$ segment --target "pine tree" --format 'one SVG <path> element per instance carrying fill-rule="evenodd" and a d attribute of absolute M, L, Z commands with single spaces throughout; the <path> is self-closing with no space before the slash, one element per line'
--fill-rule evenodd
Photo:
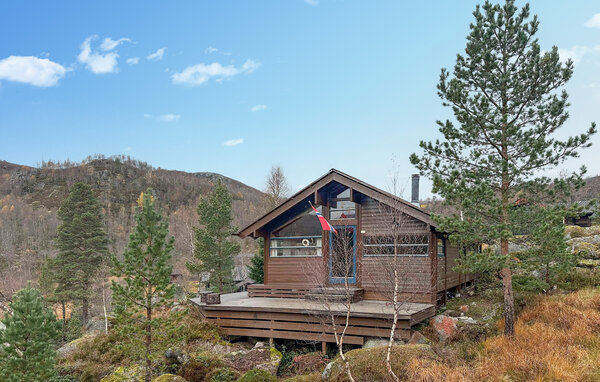
<path fill-rule="evenodd" d="M 41 382 L 46 381 L 55 375 L 56 352 L 54 346 L 58 337 L 60 324 L 50 309 L 46 308 L 41 293 L 28 285 L 25 289 L 18 291 L 14 296 L 11 304 L 12 314 L 7 314 L 2 321 L 6 328 L 0 331 L 0 380 L 8 382 Z"/>
<path fill-rule="evenodd" d="M 254 281 L 259 284 L 264 283 L 264 239 L 259 237 L 258 242 L 258 248 L 255 254 L 251 259 L 251 263 L 249 267 L 249 277 Z"/>
<path fill-rule="evenodd" d="M 87 323 L 89 315 L 89 301 L 93 278 L 107 253 L 107 237 L 104 229 L 101 205 L 94 196 L 91 187 L 83 183 L 76 183 L 72 187 L 68 196 L 62 204 L 58 211 L 58 216 L 61 222 L 57 230 L 56 245 L 59 251 L 58 256 L 49 265 L 56 287 L 54 292 L 55 300 L 63 302 L 72 301 L 81 303 L 83 325 Z"/>
<path fill-rule="evenodd" d="M 195 273 L 209 272 L 209 284 L 221 293 L 232 289 L 234 264 L 234 256 L 240 252 L 240 245 L 232 242 L 230 238 L 238 229 L 232 225 L 232 198 L 225 185 L 219 180 L 211 194 L 200 202 L 197 210 L 201 227 L 195 229 L 195 258 L 200 262 L 187 264 L 189 271 Z"/>
<path fill-rule="evenodd" d="M 151 363 L 152 355 L 152 329 L 159 321 L 154 315 L 157 309 L 168 305 L 170 301 L 174 296 L 174 288 L 171 282 L 172 265 L 171 260 L 174 238 L 168 238 L 168 222 L 156 206 L 152 192 L 149 188 L 140 196 L 136 213 L 136 225 L 130 237 L 122 262 L 112 255 L 113 275 L 125 279 L 123 284 L 113 281 L 111 287 L 113 294 L 113 302 L 118 321 L 124 325 L 130 325 L 135 322 L 142 321 L 145 340 L 145 356 L 146 366 L 145 381 L 150 382 L 152 377 Z"/>
<path fill-rule="evenodd" d="M 442 231 L 453 232 L 454 241 L 464 245 L 475 242 L 499 243 L 499 253 L 488 253 L 490 261 L 500 265 L 504 294 L 505 334 L 514 335 L 514 311 L 511 268 L 515 263 L 509 255 L 509 241 L 520 229 L 513 215 L 519 213 L 519 208 L 513 208 L 522 197 L 534 204 L 533 193 L 552 200 L 555 184 L 575 185 L 581 178 L 583 172 L 564 179 L 554 181 L 540 175 L 543 170 L 559 165 L 569 158 L 578 156 L 579 149 L 590 146 L 590 136 L 597 132 L 594 124 L 583 134 L 562 141 L 551 136 L 568 118 L 568 95 L 560 88 L 572 77 L 573 65 L 570 59 L 562 65 L 556 46 L 543 53 L 535 37 L 539 23 L 537 17 L 530 18 L 529 4 L 519 11 L 512 0 L 508 0 L 502 5 L 495 5 L 487 1 L 474 12 L 475 21 L 471 25 L 464 55 L 458 54 L 452 77 L 447 70 L 442 69 L 437 91 L 444 105 L 451 107 L 458 124 L 438 121 L 439 129 L 444 137 L 444 141 L 422 142 L 423 156 L 411 155 L 411 162 L 423 173 L 433 177 L 433 190 L 444 198 L 446 203 L 455 207 L 460 213 L 448 218 L 436 217 Z M 482 260 L 483 256 L 475 255 L 473 259 Z"/>

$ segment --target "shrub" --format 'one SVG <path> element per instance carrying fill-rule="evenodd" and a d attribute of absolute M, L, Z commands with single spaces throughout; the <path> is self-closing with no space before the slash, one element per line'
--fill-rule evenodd
<path fill-rule="evenodd" d="M 206 377 L 205 382 L 234 382 L 239 378 L 239 373 L 232 369 L 225 367 L 217 368 L 212 370 Z"/>
<path fill-rule="evenodd" d="M 237 382 L 277 382 L 277 378 L 264 370 L 256 369 L 252 369 L 244 374 L 244 375 L 237 380 Z"/>
<path fill-rule="evenodd" d="M 178 374 L 189 382 L 203 382 L 213 370 L 224 366 L 222 359 L 215 355 L 207 352 L 208 353 L 203 353 L 185 363 L 181 368 Z"/>

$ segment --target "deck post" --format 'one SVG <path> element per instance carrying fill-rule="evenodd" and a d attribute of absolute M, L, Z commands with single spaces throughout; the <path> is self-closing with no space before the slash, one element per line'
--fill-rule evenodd
<path fill-rule="evenodd" d="M 321 351 L 322 355 L 326 355 L 327 353 L 327 343 L 326 341 L 322 341 L 322 347 Z"/>

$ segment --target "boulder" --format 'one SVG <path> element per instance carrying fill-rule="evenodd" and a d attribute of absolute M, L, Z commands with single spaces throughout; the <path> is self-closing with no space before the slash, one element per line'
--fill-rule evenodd
<path fill-rule="evenodd" d="M 224 360 L 226 366 L 241 372 L 246 372 L 253 369 L 257 369 L 267 371 L 272 375 L 276 375 L 282 355 L 279 351 L 274 348 L 258 347 L 256 348 L 249 350 L 242 349 L 231 354 L 225 355 Z"/>
<path fill-rule="evenodd" d="M 334 361 L 328 363 L 322 373 L 322 378 L 323 380 L 327 380 L 330 378 L 332 370 L 334 363 Z"/>
<path fill-rule="evenodd" d="M 92 336 L 94 335 L 88 335 L 81 337 L 70 342 L 64 345 L 57 350 L 57 354 L 59 359 L 63 358 L 67 358 L 73 354 L 76 351 L 80 344 L 81 344 L 94 337 Z"/>
<path fill-rule="evenodd" d="M 466 324 L 477 324 L 477 321 L 470 317 L 464 316 L 462 317 L 458 317 L 459 322 Z"/>
<path fill-rule="evenodd" d="M 0 330 L 5 330 L 6 328 L 5 323 L 4 325 L 1 321 L 0 324 Z"/>
<path fill-rule="evenodd" d="M 438 315 L 430 320 L 430 325 L 435 331 L 441 341 L 446 341 L 456 336 L 457 332 L 457 323 L 458 319 L 453 317 L 449 317 L 444 315 Z"/>
<path fill-rule="evenodd" d="M 362 348 L 366 349 L 376 347 L 382 346 L 386 346 L 388 345 L 388 341 L 387 339 L 375 338 L 370 338 L 366 339 L 362 347 Z"/>
<path fill-rule="evenodd" d="M 467 305 L 461 305 L 459 308 L 459 310 L 463 313 L 467 313 L 469 309 L 469 306 Z"/>
<path fill-rule="evenodd" d="M 130 367 L 119 367 L 111 374 L 101 379 L 100 382 L 143 382 L 145 378 L 144 372 L 143 368 L 137 365 Z"/>
<path fill-rule="evenodd" d="M 170 348 L 165 351 L 165 357 L 169 363 L 170 364 L 182 365 L 183 364 L 189 360 L 189 356 L 181 351 L 182 350 L 175 350 L 171 348 Z"/>
<path fill-rule="evenodd" d="M 411 336 L 408 342 L 408 344 L 412 345 L 419 344 L 427 344 L 430 342 L 422 333 L 415 331 L 414 331 Z"/>

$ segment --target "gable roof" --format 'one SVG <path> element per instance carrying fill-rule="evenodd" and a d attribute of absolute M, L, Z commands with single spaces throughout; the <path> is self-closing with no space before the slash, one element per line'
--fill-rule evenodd
<path fill-rule="evenodd" d="M 337 182 L 362 194 L 389 205 L 393 205 L 406 214 L 435 227 L 435 224 L 430 217 L 430 213 L 419 207 L 403 199 L 335 169 L 331 170 L 292 196 L 280 205 L 267 213 L 240 231 L 238 234 L 241 238 L 251 236 L 258 237 L 257 233 L 270 222 L 283 214 L 312 196 L 321 189 L 332 182 Z"/>

